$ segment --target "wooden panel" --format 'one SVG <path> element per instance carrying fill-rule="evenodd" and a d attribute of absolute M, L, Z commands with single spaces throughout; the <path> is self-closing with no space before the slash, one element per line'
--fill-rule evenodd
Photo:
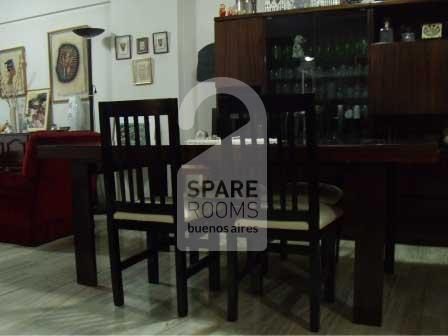
<path fill-rule="evenodd" d="M 370 71 L 369 80 L 370 110 L 372 114 L 379 115 L 441 114 L 448 114 L 448 101 L 446 94 L 448 87 L 448 40 L 434 40 L 432 41 L 420 41 L 409 43 L 375 44 L 370 47 Z"/>
<path fill-rule="evenodd" d="M 265 23 L 263 18 L 251 18 L 246 20 L 242 20 L 219 22 L 215 23 L 216 45 L 216 73 L 218 77 L 228 77 L 238 79 L 249 85 L 254 86 L 263 87 L 265 80 L 265 58 L 266 50 Z"/>

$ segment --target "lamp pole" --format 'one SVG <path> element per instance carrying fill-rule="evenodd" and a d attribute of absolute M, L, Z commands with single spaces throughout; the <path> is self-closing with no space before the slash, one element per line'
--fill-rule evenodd
<path fill-rule="evenodd" d="M 89 100 L 89 106 L 90 126 L 90 130 L 93 131 L 95 130 L 94 119 L 94 97 L 93 84 L 92 63 L 92 43 L 91 39 L 87 39 L 88 64 L 88 76 L 89 94 L 88 92 Z"/>
<path fill-rule="evenodd" d="M 92 64 L 92 38 L 98 36 L 104 32 L 104 29 L 98 28 L 85 27 L 83 28 L 74 29 L 73 32 L 77 35 L 86 39 L 87 41 L 87 51 L 88 73 L 88 86 L 89 108 L 90 128 L 91 132 L 95 130 L 94 119 L 94 94 Z"/>

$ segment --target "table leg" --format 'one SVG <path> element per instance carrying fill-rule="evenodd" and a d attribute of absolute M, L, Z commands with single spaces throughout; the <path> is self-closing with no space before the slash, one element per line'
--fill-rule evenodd
<path fill-rule="evenodd" d="M 350 171 L 346 173 L 345 188 L 347 201 L 350 207 L 346 214 L 350 222 L 356 224 L 355 235 L 356 246 L 355 253 L 354 296 L 354 322 L 368 325 L 381 326 L 382 322 L 384 273 L 384 254 L 385 230 L 387 219 L 387 203 L 386 199 L 387 185 L 387 168 L 383 166 L 360 166 L 346 167 Z"/>
<path fill-rule="evenodd" d="M 90 168 L 87 163 L 74 161 L 72 165 L 73 203 L 73 215 L 74 237 L 76 265 L 77 277 L 78 284 L 89 286 L 97 286 L 97 269 L 96 260 L 94 222 L 93 215 L 91 212 L 91 191 Z"/>

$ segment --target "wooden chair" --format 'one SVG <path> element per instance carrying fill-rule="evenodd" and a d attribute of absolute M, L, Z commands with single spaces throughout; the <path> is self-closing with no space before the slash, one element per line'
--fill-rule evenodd
<path fill-rule="evenodd" d="M 178 103 L 176 99 L 112 102 L 100 103 L 100 116 L 106 195 L 108 231 L 113 295 L 115 306 L 122 306 L 124 302 L 122 271 L 147 258 L 149 283 L 159 284 L 159 271 L 158 262 L 159 252 L 163 247 L 162 238 L 166 238 L 171 245 L 177 241 L 171 237 L 176 234 L 177 217 L 176 213 L 177 173 L 181 164 L 179 157 Z M 187 268 L 186 253 L 175 247 L 178 316 L 183 317 L 188 314 L 187 279 L 207 267 L 210 269 L 210 290 L 219 290 L 219 254 L 211 254 L 200 260 L 197 252 L 192 253 L 190 264 Z M 147 232 L 147 250 L 122 262 L 120 250 L 119 230 L 135 230 Z"/>
<path fill-rule="evenodd" d="M 249 227 L 257 227 L 261 230 L 267 230 L 268 250 L 260 253 L 253 253 L 249 261 L 256 264 L 250 265 L 249 269 L 257 272 L 256 277 L 258 290 L 262 292 L 262 278 L 267 268 L 267 252 L 282 252 L 286 248 L 287 253 L 303 254 L 309 257 L 310 269 L 309 293 L 310 297 L 310 323 L 311 331 L 318 332 L 320 323 L 320 306 L 322 283 L 325 283 L 325 298 L 330 302 L 334 301 L 335 284 L 336 244 L 339 219 L 342 215 L 342 211 L 336 208 L 322 203 L 319 199 L 319 170 L 316 129 L 316 117 L 314 111 L 313 95 L 294 95 L 278 97 L 264 97 L 264 103 L 269 116 L 267 137 L 264 143 L 269 144 L 268 140 L 274 136 L 278 138 L 277 145 L 269 145 L 268 154 L 268 178 L 266 207 L 267 213 L 267 224 L 256 220 L 246 219 L 238 220 L 234 225 Z M 228 280 L 229 284 L 228 301 L 228 320 L 235 321 L 238 317 L 238 283 L 243 276 L 238 268 L 238 255 L 236 251 L 228 251 Z M 307 155 L 306 159 L 293 157 L 289 154 L 291 149 L 298 145 L 294 138 L 294 124 L 291 120 L 294 111 L 306 111 L 306 141 Z M 305 181 L 300 178 L 303 172 L 308 188 L 303 194 L 298 184 Z M 286 120 L 286 127 L 280 131 L 280 120 Z M 308 245 L 292 245 L 291 242 L 304 242 Z M 327 270 L 326 275 L 322 272 L 322 263 Z"/>

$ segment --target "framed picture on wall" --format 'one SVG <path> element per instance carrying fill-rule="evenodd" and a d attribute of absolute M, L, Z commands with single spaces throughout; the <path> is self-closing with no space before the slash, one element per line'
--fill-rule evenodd
<path fill-rule="evenodd" d="M 133 61 L 134 84 L 137 85 L 148 85 L 153 84 L 152 59 L 148 58 L 144 58 L 146 59 L 141 59 Z"/>
<path fill-rule="evenodd" d="M 168 32 L 159 32 L 153 34 L 154 54 L 160 54 L 169 53 L 169 49 Z"/>
<path fill-rule="evenodd" d="M 51 32 L 48 33 L 49 60 L 50 72 L 50 78 L 52 98 L 54 103 L 68 102 L 70 96 L 78 95 L 83 99 L 88 99 L 88 65 L 87 44 L 85 39 L 73 33 L 73 29 L 88 27 L 86 26 L 73 27 Z"/>
<path fill-rule="evenodd" d="M 149 53 L 149 39 L 148 37 L 144 37 L 142 38 L 138 38 L 137 41 L 136 46 L 137 44 L 137 54 L 145 54 Z"/>
<path fill-rule="evenodd" d="M 131 59 L 132 57 L 132 44 L 131 35 L 126 35 L 122 36 L 116 36 L 115 38 L 115 42 L 116 60 L 122 60 Z"/>
<path fill-rule="evenodd" d="M 31 132 L 35 131 L 44 130 L 48 129 L 49 116 L 50 98 L 50 89 L 42 89 L 38 90 L 32 90 L 28 91 L 26 98 L 25 112 L 24 117 L 25 129 Z"/>
<path fill-rule="evenodd" d="M 10 49 L 0 50 L 0 78 L 3 89 L 0 93 L 2 98 L 9 96 L 15 91 L 18 96 L 23 96 L 26 94 L 27 86 L 26 67 L 25 50 L 24 46 Z"/>

